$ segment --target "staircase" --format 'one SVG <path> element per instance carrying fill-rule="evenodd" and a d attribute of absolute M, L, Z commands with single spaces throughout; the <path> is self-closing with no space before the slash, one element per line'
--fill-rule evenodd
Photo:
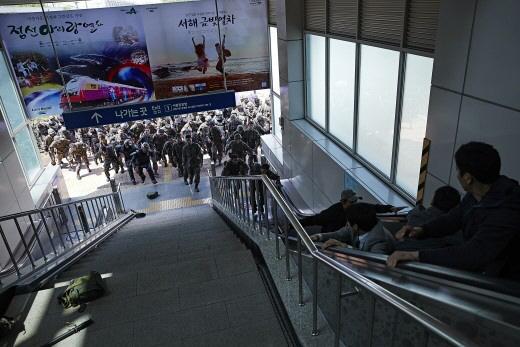
<path fill-rule="evenodd" d="M 14 345 L 40 345 L 70 329 L 66 322 L 78 324 L 90 318 L 94 320 L 94 324 L 62 341 L 58 346 L 150 346 L 154 345 L 181 346 L 229 346 L 233 345 L 264 346 L 283 346 L 288 344 L 251 252 L 237 239 L 226 224 L 208 204 L 151 214 L 141 219 L 134 219 L 97 248 L 65 271 L 45 289 L 32 293 L 15 296 L 6 314 L 13 316 L 20 315 L 26 331 L 15 336 Z M 60 295 L 71 279 L 86 274 L 91 270 L 100 271 L 110 291 L 108 295 L 89 304 L 81 314 L 76 308 L 66 310 L 57 305 L 56 296 Z"/>

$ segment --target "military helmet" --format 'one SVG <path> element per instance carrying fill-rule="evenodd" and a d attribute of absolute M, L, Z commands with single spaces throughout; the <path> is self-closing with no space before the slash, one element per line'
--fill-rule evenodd
<path fill-rule="evenodd" d="M 164 128 L 161 128 L 157 130 L 157 133 L 160 134 L 164 134 L 165 131 Z"/>
<path fill-rule="evenodd" d="M 238 140 L 242 138 L 243 137 L 239 134 L 235 134 L 234 137 L 235 140 Z"/>
<path fill-rule="evenodd" d="M 126 139 L 124 142 L 124 145 L 127 146 L 131 145 L 131 140 L 130 139 Z"/>
<path fill-rule="evenodd" d="M 56 133 L 54 129 L 53 130 L 52 128 L 48 130 L 48 134 L 50 135 L 54 135 Z"/>
<path fill-rule="evenodd" d="M 150 148 L 150 146 L 147 142 L 143 142 L 141 145 L 141 148 Z"/>
<path fill-rule="evenodd" d="M 237 131 L 244 131 L 244 129 L 243 125 L 238 125 L 237 127 Z"/>

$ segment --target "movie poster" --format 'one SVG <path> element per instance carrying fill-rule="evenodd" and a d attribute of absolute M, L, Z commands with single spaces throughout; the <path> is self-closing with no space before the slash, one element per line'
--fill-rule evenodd
<path fill-rule="evenodd" d="M 217 17 L 214 0 L 188 2 L 54 12 L 47 12 L 48 28 L 42 13 L 0 14 L 0 34 L 24 99 L 28 116 L 32 118 L 55 115 L 70 111 L 198 94 L 225 89 L 237 91 L 244 91 L 269 88 L 269 57 L 265 0 L 219 0 L 219 13 Z M 49 30 L 54 43 L 54 50 L 51 43 Z"/>
<path fill-rule="evenodd" d="M 150 60 L 157 99 L 204 93 L 224 89 L 224 72 L 228 90 L 244 91 L 269 88 L 269 57 L 265 0 L 231 0 L 219 1 L 219 14 L 217 18 L 214 0 L 145 6 L 147 11 L 142 15 L 150 53 Z"/>
<path fill-rule="evenodd" d="M 28 116 L 32 118 L 41 116 L 58 115 L 65 111 L 74 110 L 90 107 L 98 107 L 145 101 L 153 99 L 153 86 L 144 31 L 140 14 L 130 8 L 106 8 L 104 9 L 58 12 L 50 12 L 47 17 L 59 62 L 58 64 L 49 36 L 49 30 L 42 15 L 38 13 L 4 15 L 0 16 L 0 34 L 3 40 L 26 105 Z"/>

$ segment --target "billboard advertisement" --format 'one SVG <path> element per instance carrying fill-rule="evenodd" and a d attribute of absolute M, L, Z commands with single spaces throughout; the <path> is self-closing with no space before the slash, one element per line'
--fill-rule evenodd
<path fill-rule="evenodd" d="M 48 27 L 42 13 L 0 14 L 0 34 L 24 99 L 28 116 L 32 118 L 59 114 L 80 109 L 102 107 L 202 94 L 227 88 L 236 92 L 269 88 L 269 59 L 265 0 L 220 0 L 218 14 L 213 0 L 55 12 L 47 12 Z"/>

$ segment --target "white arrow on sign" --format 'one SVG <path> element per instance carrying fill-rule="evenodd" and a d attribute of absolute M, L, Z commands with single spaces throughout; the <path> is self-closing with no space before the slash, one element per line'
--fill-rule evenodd
<path fill-rule="evenodd" d="M 98 124 L 99 122 L 99 118 L 102 118 L 102 116 L 96 112 L 92 115 L 91 119 L 95 119 Z"/>

